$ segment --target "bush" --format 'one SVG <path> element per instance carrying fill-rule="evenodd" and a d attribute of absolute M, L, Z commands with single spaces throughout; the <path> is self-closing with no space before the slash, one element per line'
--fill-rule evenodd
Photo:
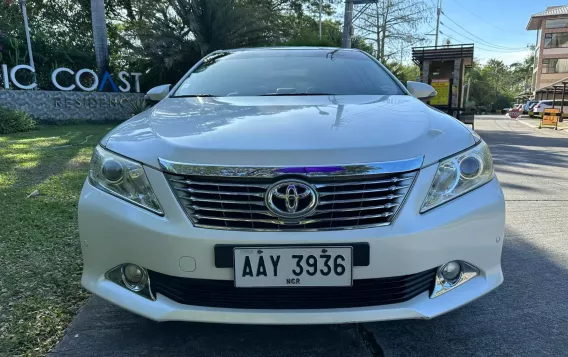
<path fill-rule="evenodd" d="M 32 130 L 35 126 L 35 122 L 30 115 L 22 111 L 16 110 L 7 109 L 0 106 L 0 134 L 8 134 L 18 132 L 23 132 Z"/>
<path fill-rule="evenodd" d="M 126 101 L 128 107 L 132 116 L 134 116 L 143 112 L 151 106 L 146 102 L 147 101 L 143 98 L 137 98 L 135 99 L 131 99 Z"/>

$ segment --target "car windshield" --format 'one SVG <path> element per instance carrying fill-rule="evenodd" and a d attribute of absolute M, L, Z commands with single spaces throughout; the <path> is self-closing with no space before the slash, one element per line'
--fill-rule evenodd
<path fill-rule="evenodd" d="M 185 79 L 173 97 L 211 96 L 219 97 L 232 96 L 284 96 L 307 95 L 392 95 L 405 94 L 401 88 L 384 69 L 366 55 L 358 51 L 326 50 L 279 50 L 274 49 L 215 53 L 207 58 L 202 64 Z"/>

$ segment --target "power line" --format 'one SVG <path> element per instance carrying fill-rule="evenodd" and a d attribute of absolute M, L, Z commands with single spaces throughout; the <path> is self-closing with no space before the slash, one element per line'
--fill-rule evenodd
<path fill-rule="evenodd" d="M 453 1 L 453 2 L 468 12 L 482 21 L 500 30 L 500 31 L 507 32 L 507 30 L 505 30 L 495 25 L 490 23 L 486 20 L 481 17 L 482 16 L 477 15 L 462 5 L 456 0 Z"/>
<path fill-rule="evenodd" d="M 445 28 L 453 32 L 454 32 L 454 34 L 464 38 L 468 41 L 474 42 L 473 43 L 477 46 L 475 47 L 484 51 L 498 53 L 516 53 L 525 51 L 528 49 L 512 50 L 500 50 L 491 48 L 487 48 L 481 47 L 485 44 L 480 43 L 474 39 L 468 37 L 450 28 L 444 24 L 442 24 Z M 460 42 L 446 33 L 440 32 L 443 34 L 454 40 Z"/>
<path fill-rule="evenodd" d="M 526 48 L 514 50 L 499 49 L 491 48 L 485 48 L 481 46 L 485 46 L 487 45 L 473 38 L 467 36 L 459 32 L 448 26 L 442 22 L 441 21 L 441 25 L 447 29 L 453 32 L 454 34 L 464 38 L 468 41 L 470 41 L 477 45 L 477 47 L 485 51 L 489 51 L 503 53 L 511 53 L 520 52 L 526 50 Z"/>
<path fill-rule="evenodd" d="M 442 23 L 443 26 L 457 35 L 462 37 L 472 42 L 478 46 L 476 47 L 486 52 L 501 53 L 516 53 L 525 51 L 528 49 L 516 50 L 498 50 L 489 48 L 485 48 L 480 45 L 479 42 L 464 35 L 456 31 Z M 457 42 L 461 42 L 448 34 L 441 31 L 440 32 L 440 33 Z"/>
<path fill-rule="evenodd" d="M 506 50 L 516 50 L 520 48 L 515 48 L 498 45 L 494 44 L 483 39 L 467 30 L 450 18 L 442 11 L 442 13 L 445 17 L 447 19 L 464 31 L 475 38 L 477 38 L 482 43 L 487 46 L 492 47 L 499 49 Z"/>

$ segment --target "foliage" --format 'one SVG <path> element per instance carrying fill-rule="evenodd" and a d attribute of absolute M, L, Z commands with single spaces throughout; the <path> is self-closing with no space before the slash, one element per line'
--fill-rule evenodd
<path fill-rule="evenodd" d="M 150 106 L 146 101 L 144 98 L 139 98 L 135 99 L 131 99 L 125 102 L 129 110 L 131 115 L 134 116 L 143 112 L 149 108 L 150 108 Z"/>
<path fill-rule="evenodd" d="M 143 73 L 140 79 L 141 87 L 145 90 L 157 85 L 177 82 L 189 68 L 205 55 L 215 50 L 239 47 L 266 46 L 340 46 L 342 38 L 342 23 L 336 19 L 341 17 L 343 0 L 324 0 L 322 11 L 323 19 L 321 40 L 318 33 L 319 0 L 104 0 L 110 59 L 110 71 L 115 77 L 120 70 Z M 92 3 L 101 5 L 102 0 L 28 0 L 27 4 L 37 80 L 40 89 L 53 90 L 50 74 L 54 68 L 67 67 L 76 70 L 84 68 L 96 69 L 94 52 Z M 21 14 L 17 1 L 0 1 L 0 62 L 12 67 L 29 61 Z M 353 36 L 352 46 L 371 53 L 375 52 L 372 42 L 361 36 Z M 18 71 L 19 82 L 26 84 L 34 80 L 29 71 Z M 72 84 L 72 76 L 62 73 L 58 78 L 61 85 L 66 86 Z M 100 10 L 96 15 L 96 28 L 102 27 Z"/>
<path fill-rule="evenodd" d="M 77 220 L 77 204 L 82 186 L 87 175 L 92 149 L 111 128 L 107 125 L 92 125 L 40 127 L 38 131 L 0 136 L 0 219 L 0 256 L 2 260 L 0 267 L 0 356 L 45 356 L 63 335 L 66 327 L 89 294 L 80 286 L 81 262 Z M 37 189 L 40 194 L 32 198 L 25 198 Z"/>
<path fill-rule="evenodd" d="M 391 62 L 386 64 L 386 66 L 405 86 L 407 81 L 415 81 L 419 80 L 420 73 L 420 69 L 416 65 L 412 64 L 403 64 L 396 62 Z"/>
<path fill-rule="evenodd" d="M 476 61 L 466 75 L 466 81 L 471 79 L 471 85 L 469 99 L 465 107 L 482 107 L 491 110 L 500 109 L 511 106 L 515 102 L 515 97 L 530 87 L 534 57 L 529 54 L 522 62 L 513 64 L 508 66 L 501 61 L 493 59 L 482 65 Z"/>
<path fill-rule="evenodd" d="M 35 123 L 31 116 L 23 111 L 7 109 L 0 106 L 0 134 L 10 134 L 12 133 L 29 131 L 33 130 L 35 126 Z"/>

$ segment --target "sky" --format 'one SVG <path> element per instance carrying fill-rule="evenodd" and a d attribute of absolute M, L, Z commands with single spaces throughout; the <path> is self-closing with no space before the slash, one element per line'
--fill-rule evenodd
<path fill-rule="evenodd" d="M 526 27 L 531 15 L 545 10 L 547 6 L 565 5 L 565 3 L 549 0 L 442 0 L 442 9 L 439 44 L 449 37 L 452 44 L 467 43 L 475 43 L 474 57 L 483 63 L 492 58 L 501 60 L 506 64 L 522 61 L 528 54 L 527 44 L 536 44 L 536 31 L 527 31 Z M 425 32 L 436 25 L 435 9 L 433 9 L 433 20 L 423 28 Z M 436 0 L 423 0 L 435 7 Z M 432 39 L 429 45 L 434 45 L 434 36 L 427 36 Z"/>

